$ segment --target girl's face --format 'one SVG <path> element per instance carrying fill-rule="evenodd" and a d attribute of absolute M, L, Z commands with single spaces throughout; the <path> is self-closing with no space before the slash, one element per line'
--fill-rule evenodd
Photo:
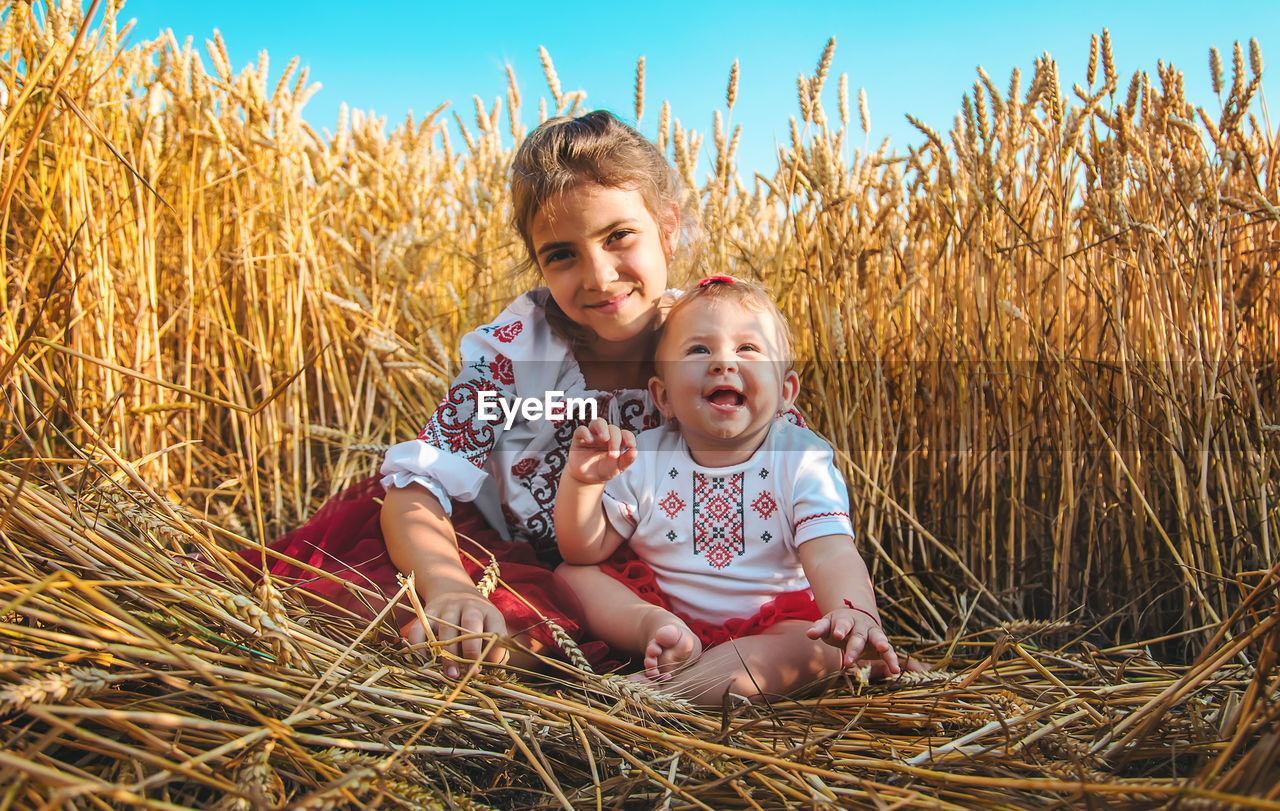
<path fill-rule="evenodd" d="M 778 414 L 792 405 L 799 390 L 798 376 L 786 363 L 781 331 L 774 317 L 729 301 L 701 299 L 688 303 L 668 318 L 656 355 L 657 375 L 650 382 L 650 393 L 665 417 L 675 419 L 696 463 L 720 468 L 746 461 L 758 450 Z"/>
<path fill-rule="evenodd" d="M 551 198 L 531 219 L 529 231 L 535 258 L 552 296 L 564 313 L 603 342 L 624 342 L 651 334 L 656 324 L 657 302 L 666 288 L 668 258 L 674 251 L 678 237 L 678 212 L 674 205 L 662 224 L 655 220 L 639 191 L 583 184 Z"/>

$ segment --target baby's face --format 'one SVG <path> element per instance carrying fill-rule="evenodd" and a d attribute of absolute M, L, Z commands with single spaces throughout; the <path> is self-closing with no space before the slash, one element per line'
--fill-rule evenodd
<path fill-rule="evenodd" d="M 790 407 L 798 391 L 798 376 L 787 367 L 779 324 L 771 313 L 757 311 L 732 301 L 700 299 L 678 309 L 668 321 L 656 355 L 656 375 L 650 385 L 655 402 L 668 419 L 675 418 L 696 462 L 712 466 L 728 466 L 748 459 L 762 443 L 778 413 Z"/>

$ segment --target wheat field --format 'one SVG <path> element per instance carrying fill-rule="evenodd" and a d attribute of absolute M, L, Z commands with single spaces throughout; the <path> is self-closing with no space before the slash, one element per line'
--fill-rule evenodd
<path fill-rule="evenodd" d="M 136 806 L 694 807 L 1047 805 L 1279 807 L 1280 539 L 1275 507 L 1280 367 L 1280 137 L 1267 115 L 1258 42 L 1210 55 L 1215 109 L 1193 108 L 1172 65 L 1119 77 L 1105 30 L 1090 41 L 1087 75 L 1069 88 L 1050 59 L 999 81 L 981 69 L 950 128 L 916 120 L 917 141 L 867 148 L 867 99 L 829 71 L 834 41 L 797 84 L 797 108 L 772 176 L 737 171 L 736 65 L 710 132 L 693 131 L 660 106 L 656 138 L 686 180 L 706 233 L 699 267 L 758 279 L 777 292 L 802 358 L 802 410 L 834 446 L 851 492 L 855 524 L 896 643 L 935 663 L 935 673 L 876 686 L 846 676 L 804 700 L 706 713 L 561 664 L 552 678 L 488 673 L 454 684 L 437 674 L 433 652 L 406 653 L 377 619 L 316 615 L 292 594 L 192 565 L 190 555 L 257 545 L 296 525 L 336 490 L 374 471 L 381 447 L 417 433 L 456 370 L 458 338 L 537 280 L 517 272 L 523 248 L 508 226 L 506 168 L 530 118 L 514 74 L 503 103 L 440 107 L 423 120 L 392 123 L 343 107 L 336 133 L 316 133 L 302 113 L 315 87 L 297 62 L 231 70 L 223 41 L 127 43 L 127 7 L 6 1 L 0 19 L 1 380 L 0 545 L 0 808 Z M 588 109 L 585 90 L 564 90 L 543 51 L 545 90 L 537 117 Z M 652 128 L 654 105 L 638 91 L 632 118 Z"/>

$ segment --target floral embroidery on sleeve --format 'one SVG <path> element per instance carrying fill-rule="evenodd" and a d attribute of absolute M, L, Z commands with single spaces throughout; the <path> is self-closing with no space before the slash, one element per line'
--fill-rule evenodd
<path fill-rule="evenodd" d="M 502 343 L 509 343 L 519 336 L 523 330 L 523 322 L 518 320 L 492 329 L 492 334 L 495 339 Z"/>
<path fill-rule="evenodd" d="M 512 362 L 508 357 L 500 353 L 498 353 L 493 360 L 488 363 L 488 368 L 489 372 L 498 383 L 508 386 L 514 384 L 514 370 Z"/>
<path fill-rule="evenodd" d="M 478 413 L 478 398 L 481 392 L 493 392 L 505 397 L 515 385 L 515 366 L 510 356 L 497 350 L 493 340 L 503 343 L 510 343 L 523 332 L 522 322 L 518 320 L 496 327 L 486 325 L 470 336 L 473 343 L 479 337 L 479 345 L 472 344 L 469 352 L 464 337 L 464 359 L 462 371 L 428 423 L 417 437 L 444 451 L 461 457 L 481 468 L 496 443 L 502 424 L 480 420 Z"/>
<path fill-rule="evenodd" d="M 480 468 L 492 449 L 496 439 L 494 425 L 476 419 L 476 404 L 479 391 L 498 391 L 489 380 L 457 380 L 437 407 L 436 412 L 417 437 L 444 451 L 463 457 Z"/>

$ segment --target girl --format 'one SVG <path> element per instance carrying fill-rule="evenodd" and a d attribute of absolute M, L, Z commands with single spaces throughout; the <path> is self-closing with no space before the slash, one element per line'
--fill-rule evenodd
<path fill-rule="evenodd" d="M 480 634 L 511 635 L 533 651 L 555 646 L 543 616 L 553 619 L 574 637 L 580 634 L 580 607 L 550 568 L 558 561 L 551 512 L 570 439 L 583 418 L 541 405 L 576 404 L 580 414 L 589 405 L 612 423 L 638 431 L 661 422 L 644 385 L 651 375 L 659 299 L 666 291 L 669 266 L 682 240 L 681 189 L 675 172 L 657 147 L 607 112 L 596 111 L 575 119 L 551 119 L 529 134 L 515 155 L 511 172 L 514 225 L 546 286 L 522 295 L 492 322 L 462 337 L 462 371 L 417 439 L 392 446 L 384 460 L 379 532 L 375 481 L 325 506 L 308 524 L 279 540 L 273 549 L 339 576 L 307 585 L 311 592 L 349 606 L 341 580 L 356 581 L 384 594 L 395 593 L 397 573 L 412 573 L 431 628 L 412 622 L 403 631 L 412 643 L 424 641 L 428 630 L 458 659 L 504 661 L 506 651 L 489 646 Z M 485 597 L 474 585 L 491 558 L 499 560 L 502 586 Z M 274 576 L 300 578 L 304 571 L 278 558 L 266 564 Z M 447 660 L 443 672 L 454 678 L 460 671 L 457 661 Z M 521 406 L 530 400 L 541 401 L 539 414 Z M 586 646 L 589 657 L 603 650 Z"/>
<path fill-rule="evenodd" d="M 723 276 L 710 277 L 676 301 L 661 332 L 649 392 L 668 422 L 637 437 L 628 429 L 596 420 L 575 430 L 555 510 L 556 537 L 565 563 L 558 570 L 584 603 L 588 633 L 644 661 L 646 677 L 671 679 L 673 689 L 699 703 L 718 704 L 727 690 L 743 697 L 787 693 L 821 676 L 853 665 L 866 650 L 878 656 L 889 674 L 900 672 L 897 657 L 881 627 L 869 574 L 852 541 L 846 489 L 824 440 L 785 418 L 799 392 L 786 329 L 771 298 L 761 288 Z M 639 560 L 622 568 L 604 563 L 625 543 Z"/>

